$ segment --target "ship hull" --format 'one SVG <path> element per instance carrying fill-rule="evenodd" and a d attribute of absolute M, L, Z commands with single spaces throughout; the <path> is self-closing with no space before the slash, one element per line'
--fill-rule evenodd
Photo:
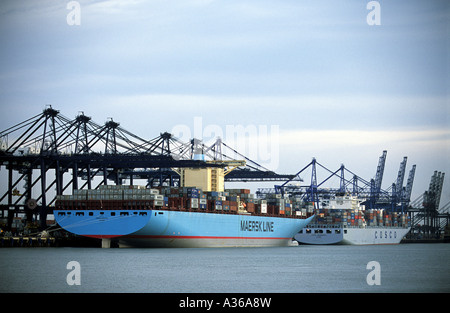
<path fill-rule="evenodd" d="M 325 227 L 321 224 L 320 227 L 308 227 L 304 229 L 299 233 L 295 235 L 295 239 L 301 244 L 320 245 L 330 245 L 334 244 L 349 245 L 378 245 L 399 244 L 405 235 L 409 232 L 410 228 L 394 227 Z"/>
<path fill-rule="evenodd" d="M 80 235 L 97 238 L 119 238 L 119 247 L 187 247 L 191 248 L 198 247 L 252 247 L 289 246 L 295 235 L 312 220 L 312 217 L 306 219 L 275 217 L 250 215 L 194 212 L 162 210 L 137 210 L 133 212 L 129 212 L 128 216 L 123 216 L 123 210 L 111 210 L 103 212 L 102 218 L 98 217 L 100 212 L 86 210 L 82 216 L 80 211 L 75 211 L 68 215 L 66 210 L 62 216 L 62 211 L 55 211 L 55 216 L 59 224 L 68 231 Z"/>
<path fill-rule="evenodd" d="M 122 236 L 133 233 L 142 228 L 149 222 L 151 215 L 151 211 L 135 210 L 54 210 L 54 213 L 56 221 L 61 227 L 70 232 L 79 235 L 95 238 L 113 238 Z"/>
<path fill-rule="evenodd" d="M 241 238 L 219 237 L 201 237 L 197 236 L 193 237 L 164 237 L 160 236 L 156 237 L 150 237 L 121 238 L 119 240 L 119 247 L 122 248 L 219 248 L 242 247 L 263 247 L 290 246 L 292 238 Z"/>

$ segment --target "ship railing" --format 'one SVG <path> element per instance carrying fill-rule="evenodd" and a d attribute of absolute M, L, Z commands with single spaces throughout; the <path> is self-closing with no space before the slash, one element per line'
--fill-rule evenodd
<path fill-rule="evenodd" d="M 341 228 L 380 228 L 384 229 L 401 228 L 410 228 L 411 226 L 412 225 L 404 224 L 398 224 L 397 226 L 375 225 L 348 225 L 345 223 L 324 224 L 317 223 L 312 223 L 305 226 L 308 228 L 325 229 L 330 228 L 334 229 Z"/>
<path fill-rule="evenodd" d="M 326 224 L 313 223 L 309 224 L 305 227 L 312 228 L 324 228 L 322 229 L 331 228 L 335 229 L 333 228 L 339 229 L 337 228 L 341 228 L 344 226 L 341 224 Z"/>

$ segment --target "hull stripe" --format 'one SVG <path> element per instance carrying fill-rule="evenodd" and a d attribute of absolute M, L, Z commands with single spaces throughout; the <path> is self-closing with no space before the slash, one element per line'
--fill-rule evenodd
<path fill-rule="evenodd" d="M 265 240 L 285 240 L 292 239 L 289 237 L 230 237 L 224 236 L 226 237 L 214 236 L 179 236 L 173 235 L 175 236 L 155 235 L 138 235 L 116 236 L 108 236 L 102 235 L 104 236 L 94 235 L 83 235 L 85 236 L 95 238 L 113 238 L 117 237 L 129 239 L 241 239 L 246 240 L 250 239 Z"/>
<path fill-rule="evenodd" d="M 80 236 L 90 237 L 88 238 L 104 239 L 109 239 L 121 237 L 121 235 L 82 235 Z"/>

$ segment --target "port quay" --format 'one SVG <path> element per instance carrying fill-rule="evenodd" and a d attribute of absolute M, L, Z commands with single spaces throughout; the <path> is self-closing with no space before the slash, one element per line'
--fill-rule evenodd
<path fill-rule="evenodd" d="M 207 146 L 200 140 L 181 141 L 167 132 L 149 141 L 128 131 L 111 119 L 102 126 L 83 114 L 70 119 L 51 107 L 46 107 L 41 113 L 0 133 L 2 140 L 0 159 L 4 180 L 1 198 L 1 247 L 85 245 L 91 242 L 76 232 L 71 232 L 57 224 L 54 210 L 67 217 L 62 210 L 74 211 L 74 218 L 89 210 L 85 215 L 106 211 L 120 216 L 123 209 L 139 210 L 141 218 L 145 210 L 167 210 L 170 214 L 190 212 L 220 214 L 219 218 L 233 219 L 237 216 L 257 216 L 259 220 L 236 220 L 241 230 L 249 233 L 272 232 L 274 222 L 266 219 L 276 217 L 282 220 L 306 219 L 314 215 L 314 222 L 322 228 L 329 224 L 340 224 L 349 231 L 353 227 L 373 226 L 390 227 L 398 226 L 410 229 L 400 240 L 407 242 L 442 242 L 448 240 L 449 204 L 439 205 L 445 173 L 435 171 L 431 177 L 430 188 L 417 199 L 410 200 L 416 166 L 412 166 L 406 179 L 407 156 L 401 161 L 397 179 L 388 190 L 382 188 L 382 180 L 388 151 L 383 151 L 376 169 L 374 179 L 363 179 L 344 166 L 332 171 L 315 159 L 296 173 L 281 174 L 270 171 L 237 151 L 218 138 L 214 144 Z M 225 183 L 250 182 L 274 182 L 275 188 L 259 188 L 255 193 L 248 189 L 226 189 Z M 330 177 L 338 178 L 339 185 L 334 188 L 320 188 Z M 317 177 L 317 169 L 325 170 L 329 175 L 321 182 Z M 186 233 L 185 239 L 191 235 L 202 236 L 201 232 L 194 234 Z M 95 230 L 90 230 L 90 237 L 96 237 Z M 300 185 L 308 175 L 312 179 Z M 217 237 L 226 237 L 226 233 L 220 233 Z M 140 186 L 134 182 L 147 182 Z"/>

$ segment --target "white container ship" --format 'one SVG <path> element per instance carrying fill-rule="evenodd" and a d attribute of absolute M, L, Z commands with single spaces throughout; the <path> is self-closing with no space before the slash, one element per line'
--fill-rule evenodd
<path fill-rule="evenodd" d="M 410 219 L 406 215 L 395 212 L 389 212 L 385 210 L 365 210 L 364 205 L 361 205 L 362 200 L 350 195 L 343 195 L 321 200 L 322 208 L 316 213 L 316 217 L 313 223 L 308 225 L 299 232 L 294 238 L 301 244 L 322 245 L 338 244 L 359 245 L 399 244 L 403 238 L 410 230 Z"/>

